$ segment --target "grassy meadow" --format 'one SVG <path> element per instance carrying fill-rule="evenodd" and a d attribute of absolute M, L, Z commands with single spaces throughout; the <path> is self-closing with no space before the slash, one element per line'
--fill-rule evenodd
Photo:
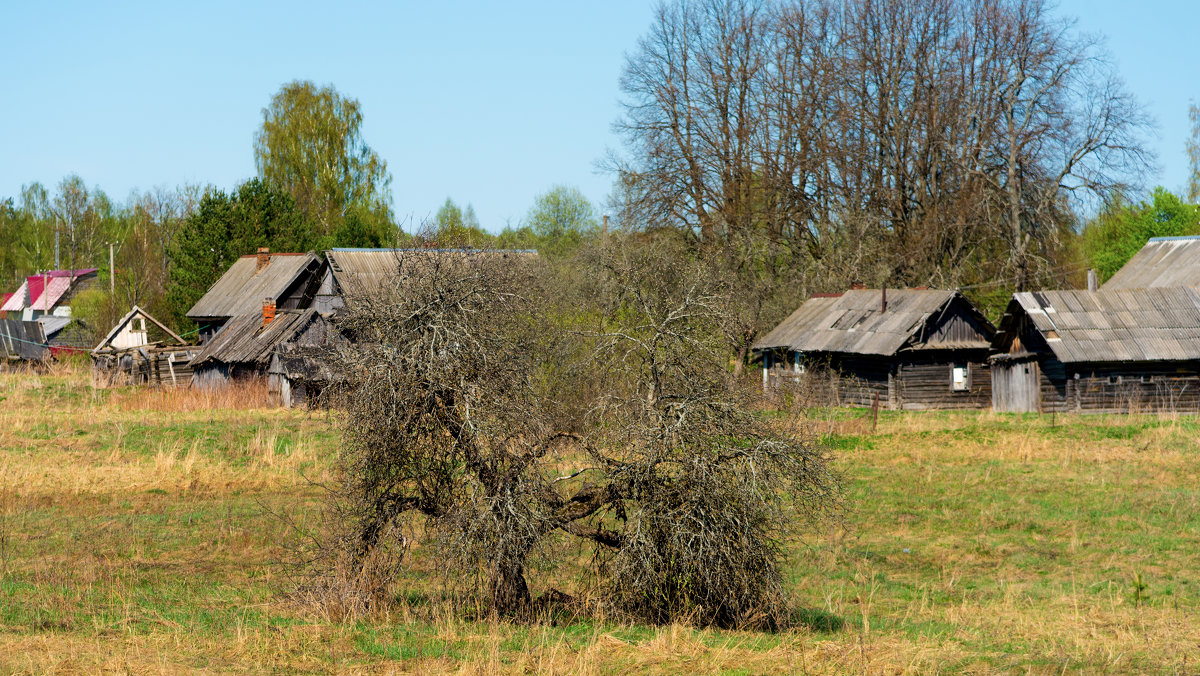
<path fill-rule="evenodd" d="M 866 411 L 828 411 L 811 423 L 829 440 L 846 483 L 848 505 L 843 524 L 797 540 L 787 574 L 806 626 L 780 634 L 633 626 L 596 618 L 536 627 L 467 619 L 411 591 L 388 614 L 346 622 L 290 601 L 287 561 L 294 532 L 286 522 L 315 516 L 337 441 L 328 413 L 261 408 L 253 391 L 208 397 L 185 391 L 90 389 L 86 372 L 65 370 L 47 375 L 0 374 L 0 673 L 348 672 L 353 673 L 871 673 L 1200 673 L 1200 421 L 1196 417 L 999 415 L 990 413 L 881 413 L 875 430 Z M 419 550 L 405 587 L 424 578 Z"/>

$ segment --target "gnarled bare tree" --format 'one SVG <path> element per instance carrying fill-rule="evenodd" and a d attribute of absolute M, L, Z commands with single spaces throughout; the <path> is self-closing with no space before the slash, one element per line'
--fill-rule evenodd
<path fill-rule="evenodd" d="M 337 527 L 327 547 L 342 578 L 327 578 L 369 602 L 382 602 L 413 533 L 433 543 L 445 570 L 483 596 L 496 613 L 519 617 L 535 606 L 529 563 L 561 561 L 561 537 L 593 547 L 596 579 L 609 606 L 655 622 L 684 618 L 724 625 L 776 626 L 788 620 L 779 573 L 783 538 L 798 514 L 814 515 L 836 504 L 836 483 L 823 452 L 808 438 L 767 427 L 751 413 L 731 381 L 721 348 L 729 295 L 696 258 L 681 267 L 676 248 L 614 245 L 589 255 L 588 292 L 584 308 L 553 304 L 528 256 L 474 253 L 407 253 L 398 258 L 399 275 L 382 288 L 351 297 L 339 325 L 355 342 L 340 349 L 336 357 L 347 378 L 337 399 L 344 425 Z"/>

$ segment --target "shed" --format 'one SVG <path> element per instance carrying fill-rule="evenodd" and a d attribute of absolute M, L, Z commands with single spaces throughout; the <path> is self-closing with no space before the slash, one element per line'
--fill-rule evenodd
<path fill-rule="evenodd" d="M 236 316 L 258 313 L 264 302 L 269 299 L 281 310 L 306 309 L 312 305 L 324 265 L 320 257 L 313 253 L 272 253 L 262 247 L 258 253 L 240 257 L 185 315 L 199 325 L 201 342 L 206 342 L 227 322 Z"/>
<path fill-rule="evenodd" d="M 236 379 L 265 378 L 275 350 L 280 347 L 290 345 L 316 347 L 328 345 L 339 339 L 331 324 L 313 308 L 305 310 L 278 310 L 272 318 L 261 312 L 241 315 L 232 319 L 206 343 L 190 363 L 193 373 L 193 385 L 206 388 L 221 387 Z"/>
<path fill-rule="evenodd" d="M 289 345 L 278 348 L 273 355 L 268 371 L 268 392 L 277 396 L 280 404 L 285 407 L 313 407 L 319 404 L 321 394 L 331 385 L 344 380 L 344 374 L 333 367 L 328 348 L 319 348 Z"/>
<path fill-rule="evenodd" d="M 35 321 L 23 321 L 11 319 L 0 319 L 0 364 L 8 363 L 27 362 L 31 363 L 47 361 L 50 357 L 49 348 L 42 324 Z"/>
<path fill-rule="evenodd" d="M 1025 292 L 1015 294 L 1001 320 L 992 361 L 995 411 L 1147 412 L 1200 410 L 1200 291 L 1184 287 Z"/>
<path fill-rule="evenodd" d="M 1200 288 L 1200 237 L 1194 236 L 1152 238 L 1115 274 L 1102 285 L 1101 290 L 1113 290 L 1143 288 L 1184 287 Z"/>
<path fill-rule="evenodd" d="M 868 406 L 877 401 L 886 408 L 914 410 L 953 408 L 983 408 L 991 403 L 991 381 L 986 359 L 996 329 L 974 305 L 958 291 L 922 289 L 855 289 L 844 293 L 811 298 L 752 346 L 763 361 L 764 388 L 796 381 L 815 381 L 814 374 L 827 375 L 833 387 L 818 397 L 821 403 Z"/>
<path fill-rule="evenodd" d="M 103 340 L 91 350 L 93 386 L 100 387 L 122 384 L 190 385 L 192 373 L 187 363 L 199 353 L 199 347 L 191 345 L 140 307 L 134 306 L 122 319 L 118 321 Z"/>

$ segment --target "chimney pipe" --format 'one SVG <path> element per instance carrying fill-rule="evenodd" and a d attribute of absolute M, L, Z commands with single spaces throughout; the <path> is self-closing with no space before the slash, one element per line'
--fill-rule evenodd
<path fill-rule="evenodd" d="M 1098 281 L 1096 271 L 1093 269 L 1088 269 L 1087 274 L 1087 288 L 1089 292 L 1094 292 L 1098 290 Z"/>
<path fill-rule="evenodd" d="M 264 328 L 270 324 L 274 319 L 276 315 L 276 301 L 272 298 L 266 298 L 263 303 L 262 314 L 262 325 Z"/>
<path fill-rule="evenodd" d="M 270 257 L 269 248 L 265 247 L 259 247 L 257 251 L 256 274 L 269 265 Z"/>
<path fill-rule="evenodd" d="M 887 312 L 887 288 L 885 282 L 882 286 L 881 295 L 881 313 Z"/>
<path fill-rule="evenodd" d="M 603 213 L 603 221 L 602 234 L 607 235 L 608 233 L 609 217 L 609 213 Z"/>

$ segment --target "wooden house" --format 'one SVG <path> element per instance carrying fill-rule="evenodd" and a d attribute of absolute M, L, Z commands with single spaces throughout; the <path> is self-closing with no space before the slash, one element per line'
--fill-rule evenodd
<path fill-rule="evenodd" d="M 1027 292 L 1015 294 L 1001 320 L 991 360 L 995 411 L 1115 412 L 1200 411 L 1200 292 L 1188 287 L 1145 288 Z"/>
<path fill-rule="evenodd" d="M 208 341 L 190 363 L 193 373 L 193 386 L 204 388 L 224 387 L 234 380 L 265 379 L 274 354 L 277 349 L 288 346 L 322 347 L 340 339 L 329 322 L 313 308 L 305 310 L 279 310 L 265 305 L 262 311 L 233 318 Z"/>
<path fill-rule="evenodd" d="M 385 249 L 335 248 L 325 252 L 327 263 L 313 305 L 319 312 L 330 313 L 345 305 L 347 296 L 358 294 L 370 294 L 388 285 L 394 285 L 398 278 L 407 274 L 421 274 L 427 266 L 472 256 L 485 256 L 518 262 L 526 262 L 538 258 L 536 250 L 427 249 Z"/>
<path fill-rule="evenodd" d="M 320 257 L 313 253 L 272 253 L 261 247 L 257 253 L 239 258 L 188 312 L 187 316 L 199 325 L 201 342 L 206 342 L 234 317 L 257 313 L 264 302 L 271 302 L 279 310 L 308 309 L 312 304 L 325 266 Z"/>
<path fill-rule="evenodd" d="M 790 382 L 814 381 L 821 377 L 832 384 L 819 403 L 860 406 L 878 405 L 891 409 L 986 408 L 991 402 L 991 380 L 986 361 L 995 327 L 958 291 L 921 289 L 872 290 L 856 289 L 841 294 L 813 297 L 752 346 L 763 361 L 764 386 L 768 388 Z"/>

